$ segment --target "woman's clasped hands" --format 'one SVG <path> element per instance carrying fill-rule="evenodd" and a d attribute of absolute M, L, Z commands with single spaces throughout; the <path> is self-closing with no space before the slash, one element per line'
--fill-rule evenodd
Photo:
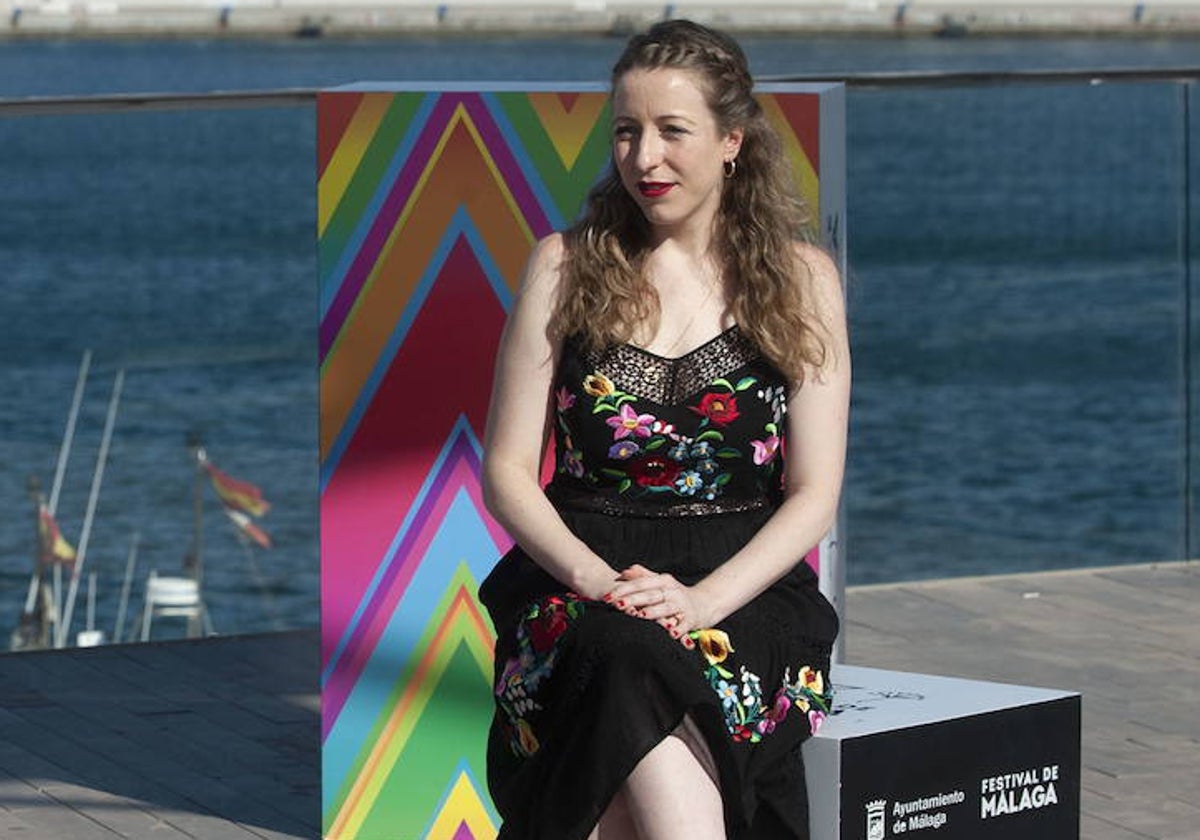
<path fill-rule="evenodd" d="M 689 633 L 705 626 L 702 604 L 694 588 L 683 584 L 670 574 L 655 572 L 639 564 L 634 564 L 620 573 L 613 588 L 602 597 L 603 601 L 631 616 L 655 621 L 685 647 L 691 649 L 696 645 Z"/>

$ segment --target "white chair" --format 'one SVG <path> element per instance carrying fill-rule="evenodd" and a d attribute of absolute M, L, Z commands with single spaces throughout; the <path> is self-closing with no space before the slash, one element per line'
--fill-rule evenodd
<path fill-rule="evenodd" d="M 154 569 L 147 579 L 141 637 L 141 641 L 149 641 L 152 621 L 155 616 L 166 617 L 182 617 L 190 620 L 199 618 L 205 634 L 210 635 L 214 633 L 206 608 L 200 596 L 199 586 L 194 579 L 185 577 L 160 577 Z"/>

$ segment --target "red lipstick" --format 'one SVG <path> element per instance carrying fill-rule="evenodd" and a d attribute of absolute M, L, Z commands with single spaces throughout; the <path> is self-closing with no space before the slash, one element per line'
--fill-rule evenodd
<path fill-rule="evenodd" d="M 657 198 L 666 195 L 675 185 L 670 182 L 658 182 L 640 181 L 637 185 L 639 192 L 644 196 L 650 198 Z"/>

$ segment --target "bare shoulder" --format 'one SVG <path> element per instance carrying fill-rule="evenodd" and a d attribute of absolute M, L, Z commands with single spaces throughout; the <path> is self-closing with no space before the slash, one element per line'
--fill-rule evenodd
<path fill-rule="evenodd" d="M 541 363 L 555 352 L 550 336 L 550 324 L 557 305 L 560 284 L 562 260 L 565 251 L 562 234 L 554 233 L 537 242 L 531 252 L 506 326 L 502 352 L 515 352 L 522 358 L 523 364 Z"/>
<path fill-rule="evenodd" d="M 843 292 L 840 272 L 832 257 L 824 249 L 809 243 L 797 242 L 794 247 L 795 256 L 800 264 L 805 268 L 806 280 L 810 287 L 806 290 L 813 298 L 816 303 L 824 308 L 829 305 L 831 297 L 841 302 Z"/>
<path fill-rule="evenodd" d="M 556 264 L 560 262 L 565 252 L 565 239 L 562 233 L 556 231 L 540 239 L 535 245 L 532 253 L 531 262 L 538 261 L 543 261 Z"/>
<path fill-rule="evenodd" d="M 807 243 L 795 243 L 795 253 L 799 269 L 797 281 L 803 285 L 802 294 L 813 314 L 825 330 L 834 337 L 845 330 L 845 302 L 841 274 L 834 260 L 823 248 Z"/>
<path fill-rule="evenodd" d="M 550 296 L 556 292 L 561 274 L 561 267 L 565 252 L 564 238 L 561 233 L 555 232 L 543 238 L 536 243 L 530 255 L 522 285 L 522 292 Z"/>

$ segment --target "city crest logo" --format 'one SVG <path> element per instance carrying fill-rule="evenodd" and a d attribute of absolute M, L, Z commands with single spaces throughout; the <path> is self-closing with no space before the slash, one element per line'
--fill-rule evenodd
<path fill-rule="evenodd" d="M 884 840 L 886 827 L 886 800 L 881 799 L 867 803 L 866 808 L 866 840 Z"/>

